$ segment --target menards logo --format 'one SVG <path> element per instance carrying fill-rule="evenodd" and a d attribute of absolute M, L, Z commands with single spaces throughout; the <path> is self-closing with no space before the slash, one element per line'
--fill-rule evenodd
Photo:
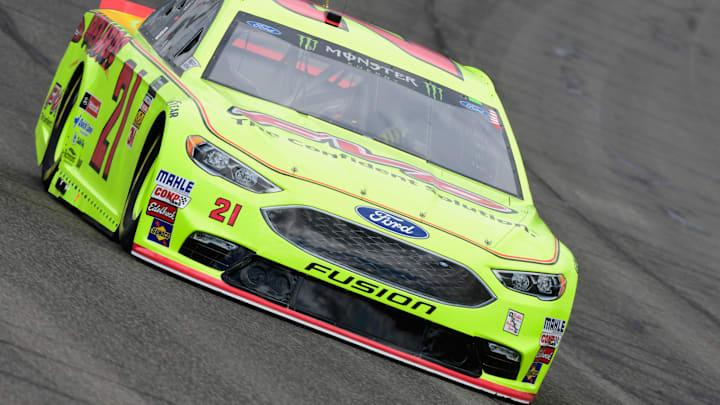
<path fill-rule="evenodd" d="M 245 116 L 259 124 L 272 126 L 295 134 L 316 142 L 327 143 L 337 149 L 367 161 L 382 165 L 399 169 L 403 173 L 411 178 L 460 198 L 498 212 L 507 213 L 515 213 L 517 212 L 491 200 L 439 179 L 429 173 L 407 163 L 373 154 L 363 146 L 323 133 L 317 133 L 298 126 L 261 113 L 248 112 L 237 107 L 231 107 L 228 113 L 238 116 Z"/>

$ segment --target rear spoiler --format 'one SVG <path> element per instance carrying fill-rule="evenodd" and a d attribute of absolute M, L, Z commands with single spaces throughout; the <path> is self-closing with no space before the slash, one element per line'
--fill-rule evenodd
<path fill-rule="evenodd" d="M 154 9 L 135 3 L 131 1 L 123 0 L 101 0 L 99 8 L 113 10 L 123 12 L 144 19 L 148 17 L 154 10 Z"/>

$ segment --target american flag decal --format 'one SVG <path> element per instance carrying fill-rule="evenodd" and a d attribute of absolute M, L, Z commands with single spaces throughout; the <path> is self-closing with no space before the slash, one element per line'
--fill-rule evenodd
<path fill-rule="evenodd" d="M 502 128 L 497 114 L 495 110 L 490 110 L 489 113 L 489 119 L 490 123 L 494 126 L 500 131 L 502 131 Z"/>

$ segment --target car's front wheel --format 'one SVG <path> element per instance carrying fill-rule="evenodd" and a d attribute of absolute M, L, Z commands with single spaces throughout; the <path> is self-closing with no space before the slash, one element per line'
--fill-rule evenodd
<path fill-rule="evenodd" d="M 138 164 L 126 201 L 119 227 L 117 232 L 119 241 L 123 249 L 127 251 L 131 251 L 140 216 L 142 213 L 142 208 L 138 197 L 145 194 L 148 188 L 153 186 L 147 175 L 151 172 L 159 152 L 161 143 L 161 137 L 163 126 L 161 120 L 157 120 L 151 129 Z"/>

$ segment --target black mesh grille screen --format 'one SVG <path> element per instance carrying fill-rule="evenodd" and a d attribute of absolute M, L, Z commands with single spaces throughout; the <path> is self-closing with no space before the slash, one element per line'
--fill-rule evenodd
<path fill-rule="evenodd" d="M 277 233 L 290 242 L 309 253 L 374 279 L 431 299 L 449 304 L 467 306 L 480 306 L 495 299 L 485 286 L 470 269 L 440 256 L 334 216 L 313 209 L 302 207 L 283 207 L 263 210 L 267 219 Z"/>

